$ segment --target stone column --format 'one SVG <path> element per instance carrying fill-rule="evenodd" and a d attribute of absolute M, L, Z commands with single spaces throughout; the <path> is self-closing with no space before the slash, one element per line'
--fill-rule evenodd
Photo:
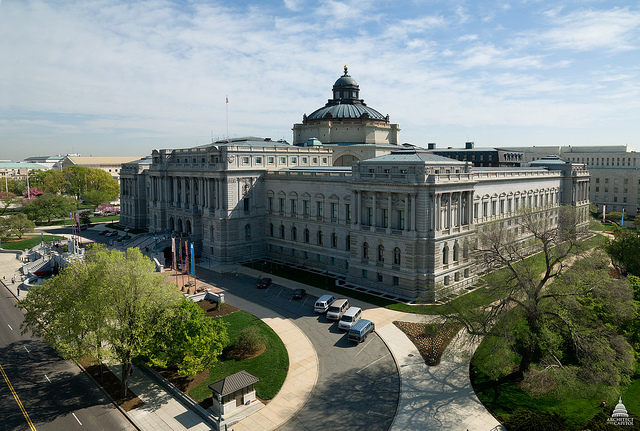
<path fill-rule="evenodd" d="M 410 195 L 408 192 L 405 197 L 404 222 L 404 231 L 407 232 L 409 231 L 409 226 L 408 222 L 409 214 L 409 205 Z"/>
<path fill-rule="evenodd" d="M 411 217 L 411 230 L 413 231 L 417 231 L 417 193 L 412 193 L 411 212 L 412 212 Z"/>
<path fill-rule="evenodd" d="M 392 194 L 390 191 L 388 194 L 388 200 L 387 219 L 387 230 L 391 231 L 390 230 L 392 225 Z"/>

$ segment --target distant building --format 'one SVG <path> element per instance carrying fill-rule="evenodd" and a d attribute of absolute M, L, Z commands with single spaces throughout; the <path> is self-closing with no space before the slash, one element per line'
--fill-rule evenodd
<path fill-rule="evenodd" d="M 466 142 L 464 148 L 454 148 L 450 147 L 446 149 L 437 149 L 435 143 L 429 143 L 427 150 L 434 154 L 455 159 L 461 161 L 471 162 L 476 167 L 517 167 L 522 165 L 525 161 L 525 156 L 523 152 L 497 148 L 475 148 L 474 142 Z"/>
<path fill-rule="evenodd" d="M 534 161 L 548 155 L 556 155 L 568 161 L 586 165 L 590 173 L 590 201 L 596 203 L 600 212 L 606 204 L 606 212 L 620 212 L 624 209 L 625 213 L 629 215 L 637 215 L 640 209 L 640 155 L 634 149 L 627 146 L 611 146 L 604 145 L 591 147 L 583 146 L 557 146 L 511 147 L 506 149 L 523 152 L 527 161 Z"/>
<path fill-rule="evenodd" d="M 474 283 L 482 268 L 477 267 L 469 251 L 477 229 L 489 222 L 498 222 L 504 229 L 523 235 L 517 224 L 518 211 L 526 207 L 557 223 L 558 206 L 571 205 L 578 209 L 578 232 L 586 233 L 588 218 L 589 173 L 583 163 L 573 163 L 555 157 L 539 160 L 530 166 L 501 167 L 500 163 L 520 163 L 501 156 L 508 154 L 520 157 L 519 151 L 487 150 L 488 156 L 498 155 L 497 166 L 474 166 L 473 161 L 460 161 L 440 156 L 427 150 L 397 145 L 397 125 L 361 104 L 357 84 L 345 73 L 333 86 L 334 96 L 325 107 L 305 118 L 302 125 L 294 125 L 294 145 L 255 138 L 225 140 L 194 148 L 153 150 L 151 163 L 140 161 L 124 164 L 121 173 L 122 222 L 127 226 L 186 235 L 194 242 L 198 255 L 214 262 L 233 263 L 264 258 L 333 274 L 346 285 L 359 290 L 377 292 L 390 299 L 439 300 Z"/>
<path fill-rule="evenodd" d="M 75 166 L 79 166 L 98 169 L 101 169 L 109 173 L 115 180 L 120 181 L 120 171 L 122 164 L 137 160 L 140 157 L 124 157 L 120 156 L 114 157 L 92 157 L 94 156 L 86 157 L 69 155 L 64 157 L 60 164 L 61 167 Z"/>

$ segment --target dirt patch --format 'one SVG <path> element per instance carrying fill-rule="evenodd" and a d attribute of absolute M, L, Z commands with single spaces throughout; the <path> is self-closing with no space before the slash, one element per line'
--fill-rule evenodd
<path fill-rule="evenodd" d="M 224 359 L 243 360 L 251 359 L 260 355 L 266 351 L 266 346 L 263 345 L 260 349 L 253 353 L 239 352 L 233 349 L 226 354 Z"/>
<path fill-rule="evenodd" d="M 80 363 L 83 367 L 93 378 L 97 382 L 98 382 L 109 395 L 123 410 L 127 412 L 145 404 L 129 389 L 125 398 L 120 397 L 121 381 L 115 374 L 111 372 L 107 366 L 102 365 L 102 377 L 100 374 L 100 366 L 97 364 L 93 364 L 87 359 L 80 361 Z"/>
<path fill-rule="evenodd" d="M 220 306 L 217 302 L 209 300 L 204 300 L 197 303 L 200 307 L 204 311 L 206 316 L 214 318 L 221 317 L 231 314 L 239 310 L 239 309 L 230 305 L 225 303 Z"/>
<path fill-rule="evenodd" d="M 153 368 L 162 376 L 187 395 L 191 389 L 200 384 L 208 379 L 210 372 L 208 369 L 194 376 L 182 376 L 178 374 L 175 368 L 161 369 Z"/>

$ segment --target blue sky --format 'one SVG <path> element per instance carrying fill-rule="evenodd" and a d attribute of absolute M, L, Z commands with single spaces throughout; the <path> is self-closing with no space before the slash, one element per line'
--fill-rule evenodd
<path fill-rule="evenodd" d="M 628 145 L 640 148 L 640 7 L 637 1 L 458 1 L 330 0 L 232 1 L 0 0 L 0 158 L 17 160 L 32 155 L 78 153 L 85 155 L 147 155 L 155 148 L 178 148 L 204 144 L 228 134 L 232 136 L 257 136 L 292 141 L 292 125 L 328 101 L 334 83 L 346 63 L 366 103 L 401 126 L 400 140 L 422 146 L 435 141 L 439 147 L 457 147 L 472 139 L 479 146 L 554 145 Z"/>

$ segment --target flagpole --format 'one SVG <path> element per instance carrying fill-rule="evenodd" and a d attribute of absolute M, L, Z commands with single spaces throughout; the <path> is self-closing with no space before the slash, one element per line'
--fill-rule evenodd
<path fill-rule="evenodd" d="M 228 123 L 229 125 L 228 118 L 228 95 L 226 95 L 226 129 L 227 139 L 229 139 L 229 128 Z"/>

